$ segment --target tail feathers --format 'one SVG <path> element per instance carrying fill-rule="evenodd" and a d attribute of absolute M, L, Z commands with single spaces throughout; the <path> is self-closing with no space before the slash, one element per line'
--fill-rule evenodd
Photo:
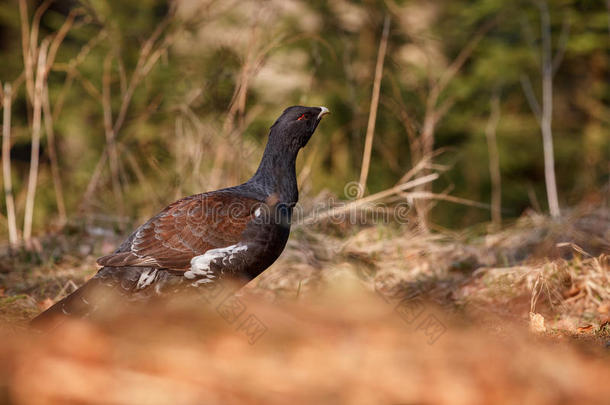
<path fill-rule="evenodd" d="M 30 324 L 33 328 L 46 330 L 53 329 L 70 318 L 85 318 L 90 316 L 99 308 L 105 306 L 116 298 L 130 293 L 134 288 L 141 273 L 147 269 L 143 268 L 124 268 L 102 267 L 96 275 L 75 291 L 55 304 L 32 320 Z"/>
<path fill-rule="evenodd" d="M 82 318 L 90 316 L 101 304 L 100 300 L 104 298 L 99 290 L 102 284 L 100 279 L 94 277 L 88 281 L 78 289 L 52 306 L 36 317 L 30 322 L 30 326 L 36 329 L 52 329 L 71 317 L 78 318 Z"/>
<path fill-rule="evenodd" d="M 184 272 L 143 267 L 102 267 L 97 274 L 78 289 L 52 306 L 32 320 L 30 324 L 33 328 L 43 330 L 53 329 L 70 318 L 82 318 L 91 317 L 99 308 L 114 309 L 123 301 L 132 303 L 135 301 L 146 302 L 153 297 L 161 296 L 178 291 L 187 285 L 183 276 Z"/>

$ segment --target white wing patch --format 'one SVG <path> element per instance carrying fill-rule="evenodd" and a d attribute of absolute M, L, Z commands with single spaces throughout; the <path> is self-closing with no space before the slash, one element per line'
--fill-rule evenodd
<path fill-rule="evenodd" d="M 212 279 L 216 277 L 210 267 L 211 263 L 216 260 L 221 260 L 222 265 L 229 265 L 235 257 L 235 254 L 242 251 L 246 251 L 248 247 L 246 245 L 238 243 L 239 244 L 232 245 L 222 248 L 209 250 L 202 255 L 196 256 L 191 259 L 191 268 L 183 274 L 186 279 L 193 279 L 197 277 L 202 278 L 193 283 L 194 286 L 201 284 L 213 282 Z"/>
<path fill-rule="evenodd" d="M 151 284 L 154 280 L 157 273 L 157 269 L 149 269 L 151 270 L 146 270 L 142 272 L 138 280 L 136 287 L 136 289 L 142 289 L 146 287 Z"/>
<path fill-rule="evenodd" d="M 157 266 L 159 265 L 158 261 L 154 258 L 149 256 L 141 256 L 134 252 L 133 254 L 134 254 L 138 257 L 137 262 L 137 264 L 141 266 L 148 265 L 153 266 Z M 132 250 L 133 252 L 133 247 Z"/>

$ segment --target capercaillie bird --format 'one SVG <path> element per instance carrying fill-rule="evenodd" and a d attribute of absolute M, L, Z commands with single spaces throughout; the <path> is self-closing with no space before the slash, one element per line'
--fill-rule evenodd
<path fill-rule="evenodd" d="M 156 296 L 166 296 L 189 289 L 196 289 L 204 293 L 213 284 L 228 280 L 240 286 L 255 278 L 277 259 L 286 245 L 290 231 L 292 212 L 298 198 L 295 163 L 299 152 L 308 142 L 328 108 L 293 106 L 286 109 L 271 127 L 267 143 L 258 169 L 250 179 L 241 185 L 186 197 L 171 204 L 134 231 L 112 254 L 98 258 L 97 263 L 103 267 L 82 286 L 33 319 L 32 326 L 41 327 L 53 320 L 87 316 L 99 307 L 99 300 L 106 292 L 136 300 L 148 300 Z"/>

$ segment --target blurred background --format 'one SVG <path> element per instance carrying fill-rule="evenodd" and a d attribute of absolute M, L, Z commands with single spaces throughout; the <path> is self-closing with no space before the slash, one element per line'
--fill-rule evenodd
<path fill-rule="evenodd" d="M 120 224 L 141 222 L 178 197 L 236 184 L 248 178 L 258 164 L 270 125 L 285 107 L 295 104 L 327 106 L 331 111 L 297 162 L 302 197 L 306 200 L 327 192 L 342 198 L 345 183 L 362 180 L 363 159 L 370 155 L 365 194 L 374 194 L 399 184 L 408 172 L 439 173 L 439 179 L 423 187 L 426 204 L 417 207 L 433 225 L 454 229 L 492 220 L 517 218 L 529 209 L 549 213 L 542 132 L 552 137 L 558 207 L 565 208 L 584 205 L 607 206 L 609 189 L 610 135 L 610 3 L 597 0 L 562 0 L 505 2 L 500 0 L 450 1 L 190 1 L 25 1 L 0 3 L 0 76 L 5 127 L 10 118 L 10 159 L 6 150 L 2 161 L 12 183 L 17 233 L 30 226 L 34 235 L 79 218 L 94 218 Z M 0 227 L 8 235 L 7 198 L 2 198 Z M 371 148 L 366 149 L 368 127 Z"/>

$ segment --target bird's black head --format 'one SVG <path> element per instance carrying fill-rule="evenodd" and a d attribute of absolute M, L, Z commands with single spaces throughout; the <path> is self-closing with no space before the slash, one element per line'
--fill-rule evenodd
<path fill-rule="evenodd" d="M 313 134 L 322 117 L 330 111 L 325 107 L 315 107 L 293 106 L 284 110 L 282 114 L 276 121 L 271 128 L 270 136 L 276 144 L 280 144 L 291 151 L 296 152 L 301 148 L 305 146 Z"/>

